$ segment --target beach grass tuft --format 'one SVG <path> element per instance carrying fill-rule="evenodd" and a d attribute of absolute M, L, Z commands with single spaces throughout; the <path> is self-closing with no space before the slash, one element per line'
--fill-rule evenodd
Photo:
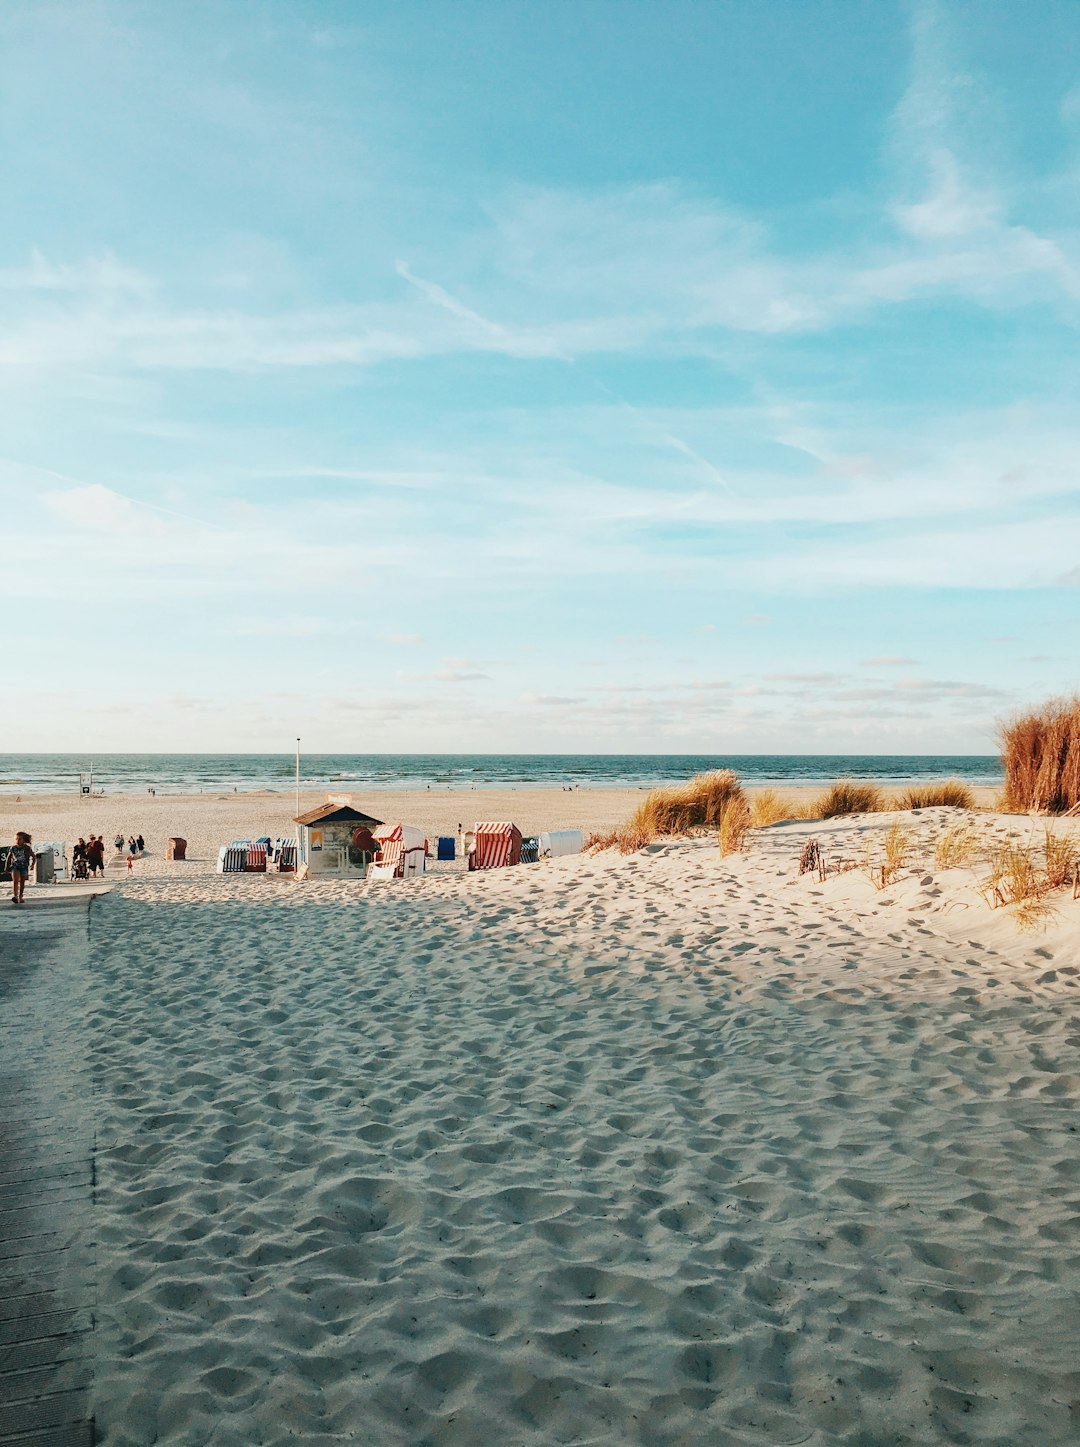
<path fill-rule="evenodd" d="M 741 851 L 745 847 L 747 836 L 751 823 L 751 812 L 745 797 L 738 797 L 731 801 L 723 813 L 718 830 L 718 846 L 722 857 Z"/>
<path fill-rule="evenodd" d="M 1080 804 L 1080 695 L 1067 699 L 1053 699 L 1028 713 L 1016 716 L 999 727 L 1005 778 L 1001 804 L 1008 810 L 1022 812 L 1065 813 Z"/>
<path fill-rule="evenodd" d="M 841 778 L 835 782 L 808 807 L 808 817 L 825 819 L 847 815 L 882 811 L 886 806 L 882 789 L 874 783 Z"/>
<path fill-rule="evenodd" d="M 1052 896 L 1072 883 L 1075 893 L 1080 866 L 1080 850 L 1074 835 L 1058 835 L 1047 827 L 1041 849 L 1037 845 L 1008 841 L 995 848 L 989 856 L 989 874 L 984 885 L 984 891 L 992 906 L 1010 906 L 1019 924 L 1030 928 L 1053 913 Z"/>
<path fill-rule="evenodd" d="M 884 840 L 884 863 L 882 867 L 882 884 L 891 883 L 907 863 L 912 851 L 912 843 L 910 833 L 898 822 L 894 822 L 887 831 Z"/>
<path fill-rule="evenodd" d="M 652 836 L 683 835 L 701 827 L 720 828 L 725 812 L 734 804 L 746 805 L 745 794 L 737 775 L 731 769 L 695 776 L 686 785 L 654 790 L 648 794 L 630 820 L 629 827 L 647 832 Z"/>
<path fill-rule="evenodd" d="M 969 825 L 957 825 L 945 831 L 939 839 L 935 848 L 935 866 L 940 869 L 958 868 L 971 863 L 981 852 L 980 839 Z"/>
<path fill-rule="evenodd" d="M 891 806 L 900 810 L 909 810 L 936 807 L 953 807 L 971 809 L 975 807 L 975 799 L 972 789 L 961 780 L 951 779 L 937 783 L 915 784 L 896 796 Z"/>
<path fill-rule="evenodd" d="M 596 853 L 609 849 L 616 849 L 621 853 L 626 855 L 638 852 L 652 842 L 653 836 L 626 824 L 610 831 L 596 832 L 589 834 L 584 841 L 583 852 L 589 854 Z"/>
<path fill-rule="evenodd" d="M 766 827 L 782 820 L 802 817 L 800 811 L 802 807 L 788 797 L 782 795 L 774 788 L 764 788 L 757 792 L 753 799 L 751 817 L 752 826 L 756 828 Z"/>
<path fill-rule="evenodd" d="M 654 790 L 647 795 L 628 822 L 612 831 L 588 835 L 584 847 L 588 853 L 614 848 L 625 854 L 642 849 L 659 837 L 685 835 L 702 828 L 717 828 L 737 848 L 741 848 L 750 817 L 748 801 L 738 777 L 733 771 L 726 770 L 695 776 L 685 785 Z"/>

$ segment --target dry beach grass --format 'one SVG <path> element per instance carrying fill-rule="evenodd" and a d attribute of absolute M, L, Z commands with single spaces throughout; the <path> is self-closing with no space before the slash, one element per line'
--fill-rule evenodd
<path fill-rule="evenodd" d="M 1080 695 L 1070 699 L 1050 701 L 1005 723 L 1000 730 L 1005 777 L 1002 799 L 1004 807 L 1019 811 L 1033 810 L 1051 813 L 1064 813 L 1080 805 Z"/>

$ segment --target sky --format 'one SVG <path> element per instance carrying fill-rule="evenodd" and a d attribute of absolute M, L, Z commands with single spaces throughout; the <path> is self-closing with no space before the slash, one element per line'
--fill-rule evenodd
<path fill-rule="evenodd" d="M 299 733 L 307 751 L 994 753 L 997 722 L 1021 706 L 1076 689 L 1080 620 L 1080 39 L 1075 0 L 852 4 L 849 0 L 521 0 L 296 0 L 0 4 L 0 567 L 4 600 L 6 750 L 289 751 Z"/>

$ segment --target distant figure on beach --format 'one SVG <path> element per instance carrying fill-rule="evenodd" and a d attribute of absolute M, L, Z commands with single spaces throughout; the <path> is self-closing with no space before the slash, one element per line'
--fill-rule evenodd
<path fill-rule="evenodd" d="M 73 865 L 77 864 L 80 860 L 85 862 L 87 857 L 87 842 L 81 835 L 73 848 L 72 857 L 72 861 Z"/>
<path fill-rule="evenodd" d="M 137 849 L 140 855 L 144 853 L 145 849 L 145 841 L 141 833 L 136 838 Z"/>
<path fill-rule="evenodd" d="M 104 878 L 104 858 L 105 846 L 104 841 L 101 837 L 91 834 L 87 849 L 87 860 L 91 875 L 96 877 L 99 873 Z"/>
<path fill-rule="evenodd" d="M 137 851 L 136 841 L 134 836 L 128 836 L 128 852 L 130 857 L 133 859 Z"/>
<path fill-rule="evenodd" d="M 36 857 L 32 847 L 31 835 L 23 831 L 17 831 L 15 845 L 8 850 L 8 869 L 11 873 L 13 890 L 12 903 L 16 905 L 23 905 L 26 881 Z"/>
<path fill-rule="evenodd" d="M 118 833 L 114 839 L 114 845 L 117 853 L 122 853 L 124 846 L 124 840 L 122 834 Z"/>

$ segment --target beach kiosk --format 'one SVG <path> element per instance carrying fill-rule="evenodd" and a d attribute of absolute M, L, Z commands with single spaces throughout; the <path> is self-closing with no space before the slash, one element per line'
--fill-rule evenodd
<path fill-rule="evenodd" d="M 300 871 L 306 867 L 311 876 L 349 877 L 362 878 L 366 873 L 371 856 L 353 845 L 353 837 L 359 831 L 372 831 L 383 822 L 348 804 L 332 797 L 322 805 L 296 818 L 297 832 L 297 864 Z"/>

